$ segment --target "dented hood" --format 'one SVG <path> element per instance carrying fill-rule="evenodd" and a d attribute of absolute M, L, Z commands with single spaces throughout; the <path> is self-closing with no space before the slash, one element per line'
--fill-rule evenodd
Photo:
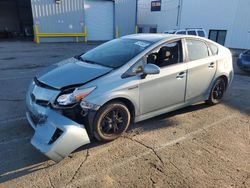
<path fill-rule="evenodd" d="M 100 66 L 100 65 L 86 63 L 78 60 L 74 58 L 70 58 L 70 59 L 65 60 L 56 64 L 52 65 L 45 69 L 37 75 L 37 79 L 41 82 L 47 85 L 55 88 L 58 89 L 72 85 L 75 85 L 84 84 L 101 76 L 108 73 L 112 70 L 112 68 Z"/>

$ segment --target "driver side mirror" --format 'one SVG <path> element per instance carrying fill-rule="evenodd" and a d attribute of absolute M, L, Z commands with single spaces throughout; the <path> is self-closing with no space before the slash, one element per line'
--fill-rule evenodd
<path fill-rule="evenodd" d="M 147 75 L 152 75 L 161 73 L 160 72 L 160 68 L 157 66 L 153 64 L 146 64 L 144 65 L 143 74 L 141 76 L 142 79 L 146 78 Z"/>
<path fill-rule="evenodd" d="M 160 67 L 156 66 L 158 65 L 152 64 L 146 64 L 144 65 L 144 69 L 143 73 L 147 75 L 159 74 L 160 72 Z"/>

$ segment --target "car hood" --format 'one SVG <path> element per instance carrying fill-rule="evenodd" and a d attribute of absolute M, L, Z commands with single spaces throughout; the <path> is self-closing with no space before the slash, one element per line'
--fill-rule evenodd
<path fill-rule="evenodd" d="M 47 85 L 57 89 L 61 89 L 61 88 L 73 85 L 77 85 L 84 84 L 108 73 L 113 70 L 112 68 L 100 66 L 100 65 L 86 63 L 78 60 L 74 58 L 70 58 L 70 59 L 65 60 L 58 63 L 50 66 L 39 73 L 36 77 L 39 81 Z"/>

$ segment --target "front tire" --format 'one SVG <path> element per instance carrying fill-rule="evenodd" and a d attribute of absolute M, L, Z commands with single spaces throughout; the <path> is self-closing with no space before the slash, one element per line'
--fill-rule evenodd
<path fill-rule="evenodd" d="M 210 105 L 214 105 L 220 103 L 223 97 L 226 90 L 226 83 L 225 79 L 221 78 L 217 79 L 210 93 L 209 99 L 205 102 Z"/>
<path fill-rule="evenodd" d="M 126 105 L 122 103 L 117 101 L 117 102 L 108 103 L 108 104 L 104 106 L 97 112 L 94 123 L 94 135 L 97 140 L 102 141 L 110 141 L 114 140 L 122 135 L 128 128 L 130 124 L 131 119 L 131 115 Z"/>

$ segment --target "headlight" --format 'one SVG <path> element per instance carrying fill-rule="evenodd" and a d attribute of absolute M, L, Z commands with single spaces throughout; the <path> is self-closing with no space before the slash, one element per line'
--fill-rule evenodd
<path fill-rule="evenodd" d="M 60 95 L 57 99 L 58 104 L 64 106 L 74 104 L 78 102 L 79 102 L 90 94 L 96 87 L 89 87 L 91 88 L 81 89 L 75 89 L 73 93 Z"/>

